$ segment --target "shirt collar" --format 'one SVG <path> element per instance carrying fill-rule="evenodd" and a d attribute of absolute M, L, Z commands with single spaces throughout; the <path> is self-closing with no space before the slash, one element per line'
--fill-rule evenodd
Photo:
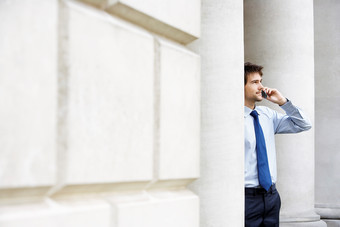
<path fill-rule="evenodd" d="M 250 114 L 252 111 L 252 109 L 246 106 L 244 106 L 244 118 L 246 118 L 249 114 L 250 116 Z"/>
<path fill-rule="evenodd" d="M 244 118 L 246 118 L 249 114 L 250 116 L 250 113 L 254 110 L 246 106 L 244 106 Z M 258 113 L 260 116 L 260 114 L 256 105 L 255 104 L 255 108 L 254 111 L 255 109 Z"/>

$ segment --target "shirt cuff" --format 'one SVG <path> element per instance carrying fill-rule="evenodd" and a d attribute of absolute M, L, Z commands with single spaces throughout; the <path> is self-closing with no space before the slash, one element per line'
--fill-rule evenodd
<path fill-rule="evenodd" d="M 281 106 L 280 106 L 287 114 L 289 113 L 293 113 L 297 108 L 293 105 L 291 101 L 287 99 L 287 102 Z"/>

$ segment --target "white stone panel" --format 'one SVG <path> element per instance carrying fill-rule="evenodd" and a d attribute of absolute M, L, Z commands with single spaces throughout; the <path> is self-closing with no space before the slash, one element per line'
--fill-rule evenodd
<path fill-rule="evenodd" d="M 108 11 L 118 15 L 123 18 L 139 25 L 152 31 L 182 43 L 187 43 L 192 41 L 200 36 L 200 0 L 188 0 L 184 1 L 180 0 L 146 0 L 142 1 L 128 0 L 118 0 L 114 1 L 108 1 Z M 95 1 L 98 3 L 103 1 Z"/>
<path fill-rule="evenodd" d="M 1 105 L 0 116 L 0 188 L 43 186 L 53 184 L 55 180 L 55 155 L 56 127 L 57 71 L 57 1 L 34 0 L 30 1 L 14 0 L 12 1 L 0 1 L 0 101 Z"/>
<path fill-rule="evenodd" d="M 68 39 L 70 68 L 69 73 L 68 117 L 67 180 L 68 184 L 94 183 L 151 180 L 152 176 L 153 160 L 153 101 L 154 51 L 153 38 L 141 31 L 94 9 L 75 4 L 69 4 L 69 35 Z"/>
<path fill-rule="evenodd" d="M 0 210 L 1 211 L 0 218 L 0 227 L 23 227 L 21 226 L 29 227 L 72 227 L 78 226 L 85 227 L 92 227 L 94 226 L 107 227 L 111 226 L 111 208 L 109 204 L 104 202 L 96 201 L 64 202 L 57 203 L 51 200 L 49 202 L 42 204 L 19 205 L 3 207 Z"/>
<path fill-rule="evenodd" d="M 190 192 L 185 191 L 183 192 L 155 192 L 150 194 L 148 200 L 144 201 L 121 202 L 116 204 L 116 213 L 117 227 L 164 227 L 199 227 L 199 204 L 198 197 Z"/>
<path fill-rule="evenodd" d="M 186 49 L 161 40 L 160 47 L 160 143 L 159 166 L 159 179 L 170 179 L 195 178 L 199 176 L 200 119 L 200 60 L 199 56 Z"/>

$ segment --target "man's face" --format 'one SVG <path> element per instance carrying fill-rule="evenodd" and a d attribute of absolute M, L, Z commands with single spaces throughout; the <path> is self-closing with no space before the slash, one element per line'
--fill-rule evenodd
<path fill-rule="evenodd" d="M 245 101 L 247 102 L 254 103 L 258 101 L 262 101 L 263 97 L 262 98 L 261 92 L 263 88 L 262 82 L 262 78 L 260 74 L 258 73 L 250 73 L 247 78 L 247 82 L 245 86 Z"/>

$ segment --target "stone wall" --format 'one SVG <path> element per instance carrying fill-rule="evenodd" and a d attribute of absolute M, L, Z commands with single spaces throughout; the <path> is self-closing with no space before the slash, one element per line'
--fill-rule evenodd
<path fill-rule="evenodd" d="M 199 177 L 200 123 L 200 56 L 187 48 L 186 44 L 198 38 L 200 34 L 200 0 L 182 1 L 128 1 L 46 1 L 42 0 L 24 1 L 15 0 L 0 2 L 0 51 L 0 97 L 2 105 L 0 113 L 0 204 L 0 226 L 113 226 L 122 227 L 145 226 L 170 226 L 199 226 L 199 197 L 187 189 L 187 185 Z"/>

